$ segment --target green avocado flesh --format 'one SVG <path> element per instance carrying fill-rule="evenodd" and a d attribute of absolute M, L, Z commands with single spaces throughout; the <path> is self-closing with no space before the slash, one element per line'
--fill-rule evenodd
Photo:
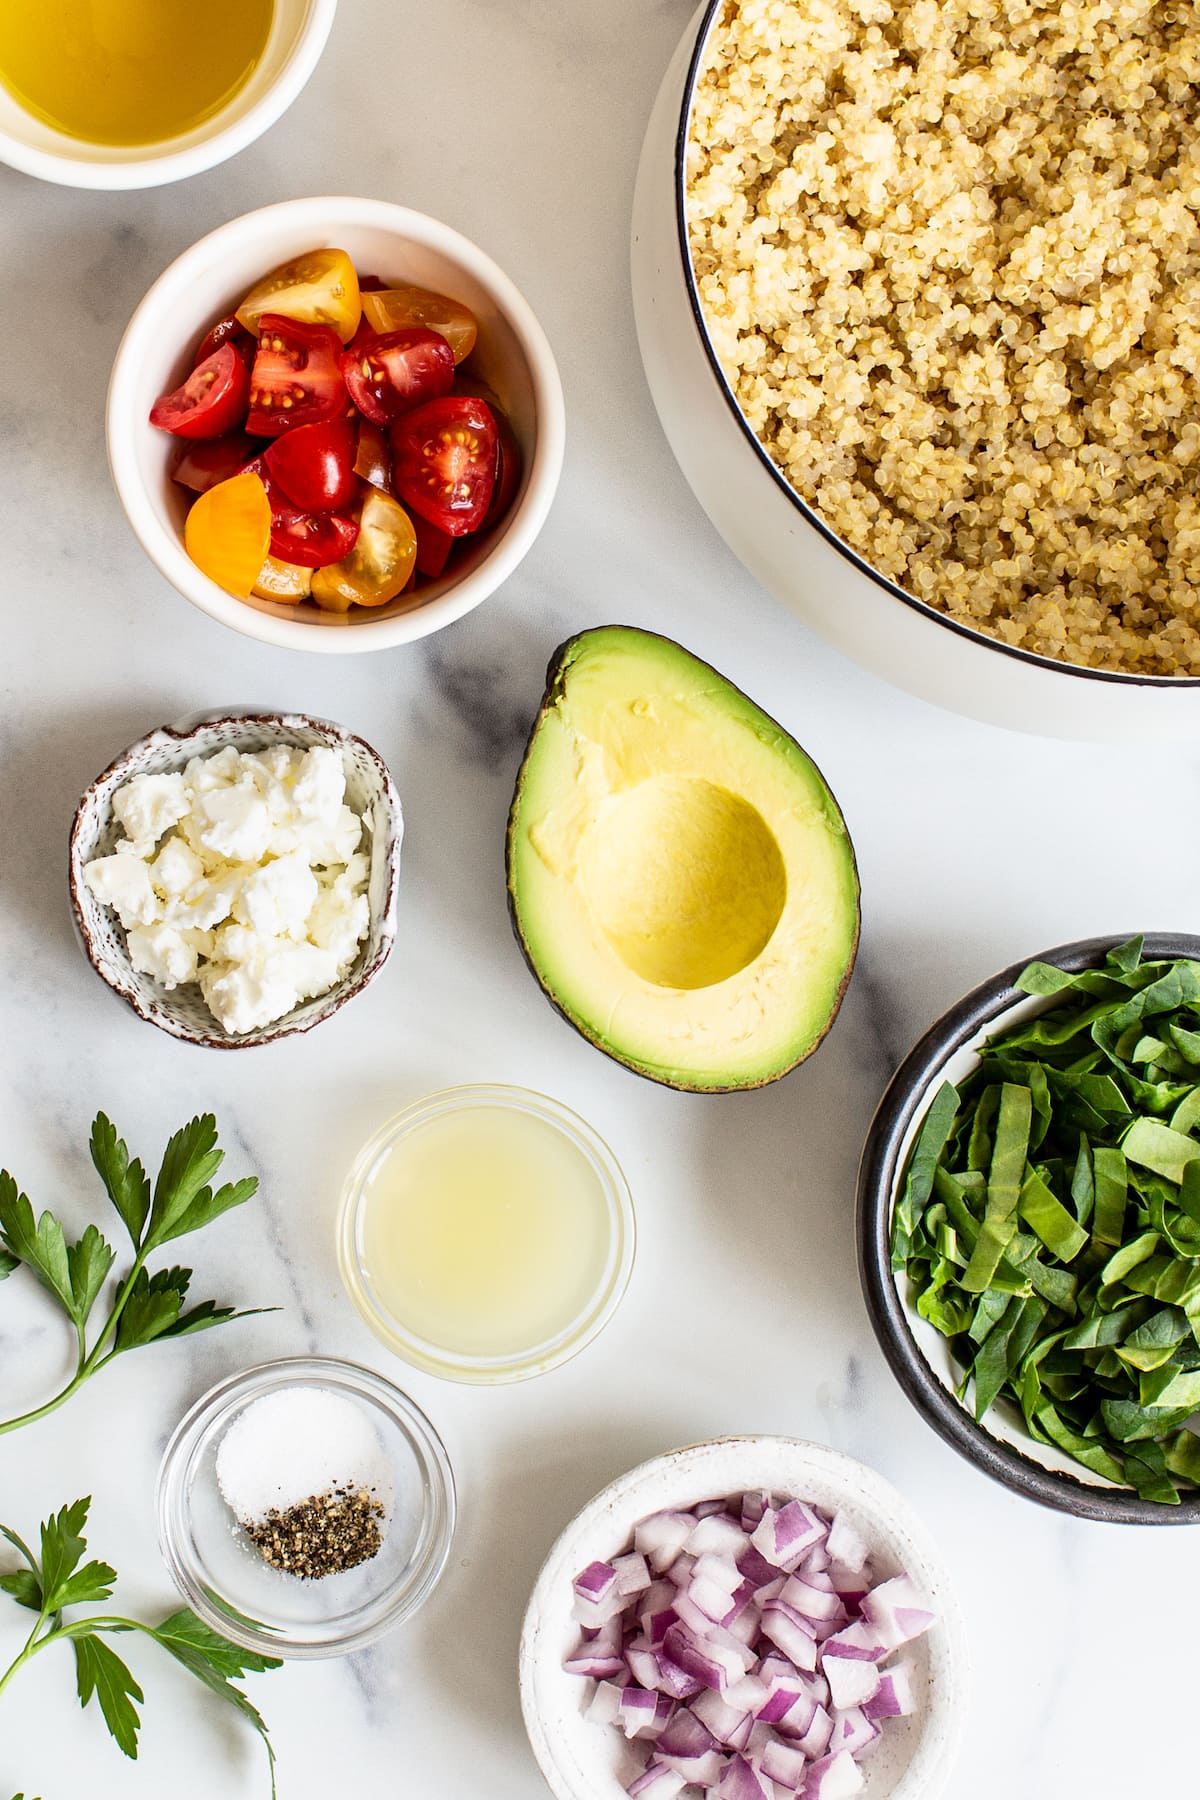
<path fill-rule="evenodd" d="M 839 808 L 819 771 L 795 741 L 726 679 L 671 640 L 633 628 L 607 625 L 572 638 L 557 651 L 516 786 L 507 839 L 508 890 L 515 931 L 527 960 L 550 1000 L 589 1041 L 641 1075 L 679 1088 L 711 1092 L 762 1085 L 787 1072 L 816 1048 L 835 1016 L 853 965 L 860 923 L 854 854 Z"/>

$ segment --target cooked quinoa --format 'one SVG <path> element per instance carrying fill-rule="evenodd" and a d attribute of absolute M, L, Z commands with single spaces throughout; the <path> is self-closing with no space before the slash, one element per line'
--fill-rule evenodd
<path fill-rule="evenodd" d="M 688 169 L 690 240 L 710 337 L 749 424 L 793 487 L 874 567 L 930 605 L 1009 644 L 1090 667 L 1200 677 L 1200 105 L 1200 0 L 729 0 L 696 91 Z"/>

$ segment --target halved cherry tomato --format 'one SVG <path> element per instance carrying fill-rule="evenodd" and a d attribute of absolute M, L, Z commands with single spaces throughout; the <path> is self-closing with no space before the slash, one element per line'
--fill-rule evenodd
<path fill-rule="evenodd" d="M 297 604 L 310 595 L 313 570 L 303 566 L 283 562 L 268 554 L 252 589 L 253 595 L 290 604 Z"/>
<path fill-rule="evenodd" d="M 368 487 L 360 512 L 358 539 L 351 554 L 341 562 L 318 570 L 313 576 L 312 597 L 325 611 L 346 612 L 352 604 L 371 607 L 384 605 L 402 592 L 413 571 L 416 553 L 416 538 L 413 523 L 406 511 L 391 496 Z"/>
<path fill-rule="evenodd" d="M 243 470 L 256 458 L 263 447 L 261 441 L 250 438 L 244 431 L 236 430 L 216 439 L 196 441 L 181 446 L 172 473 L 172 480 L 200 494 Z"/>
<path fill-rule="evenodd" d="M 493 409 L 497 430 L 498 443 L 496 480 L 491 501 L 484 522 L 485 529 L 503 518 L 509 510 L 520 483 L 523 465 L 521 449 L 507 416 L 501 411 Z"/>
<path fill-rule="evenodd" d="M 354 466 L 355 473 L 364 481 L 384 491 L 390 491 L 391 455 L 387 436 L 381 428 L 364 417 L 358 424 L 357 451 Z"/>
<path fill-rule="evenodd" d="M 248 598 L 268 553 L 271 535 L 271 504 L 260 476 L 246 470 L 198 495 L 185 518 L 184 533 L 186 551 L 198 568 L 217 584 L 238 598 Z"/>
<path fill-rule="evenodd" d="M 150 423 L 181 438 L 217 438 L 245 421 L 250 384 L 249 371 L 235 349 L 226 343 L 195 367 L 180 387 L 156 400 L 149 414 Z"/>
<path fill-rule="evenodd" d="M 315 570 L 339 561 L 352 551 L 359 533 L 359 527 L 353 518 L 342 512 L 313 512 L 289 505 L 278 492 L 268 488 L 271 510 L 270 553 L 275 559 Z"/>
<path fill-rule="evenodd" d="M 285 497 L 296 506 L 311 512 L 322 512 L 346 507 L 358 494 L 358 482 L 354 466 L 357 449 L 357 435 L 350 419 L 336 418 L 291 430 L 272 442 L 264 454 L 265 466 Z"/>
<path fill-rule="evenodd" d="M 342 350 L 336 333 L 327 325 L 299 323 L 279 315 L 264 314 L 255 362 L 250 377 L 250 412 L 245 425 L 252 434 L 275 437 L 290 429 L 330 419 L 347 409 L 349 403 L 337 362 Z"/>
<path fill-rule="evenodd" d="M 196 349 L 193 366 L 197 366 L 227 341 L 241 355 L 248 367 L 252 364 L 256 347 L 254 338 L 232 314 L 218 321 L 202 339 Z"/>
<path fill-rule="evenodd" d="M 478 529 L 486 517 L 496 482 L 498 435 L 494 416 L 486 403 L 469 395 L 434 400 L 403 415 L 391 428 L 394 489 L 401 500 L 451 536 L 463 536 Z"/>
<path fill-rule="evenodd" d="M 352 261 L 345 251 L 331 248 L 312 251 L 281 265 L 255 284 L 236 311 L 236 319 L 255 336 L 260 335 L 266 315 L 276 315 L 307 324 L 322 324 L 332 328 L 344 344 L 357 330 L 361 314 L 359 282 Z"/>
<path fill-rule="evenodd" d="M 444 571 L 451 551 L 458 540 L 414 511 L 413 521 L 417 542 L 415 563 L 417 571 L 432 579 L 439 578 Z"/>
<path fill-rule="evenodd" d="M 447 339 L 453 351 L 456 363 L 461 363 L 470 353 L 476 343 L 477 323 L 469 309 L 454 299 L 416 286 L 402 285 L 371 292 L 362 299 L 363 315 L 377 332 L 385 333 L 418 327 L 431 329 Z"/>
<path fill-rule="evenodd" d="M 417 327 L 357 340 L 340 356 L 340 368 L 351 398 L 364 417 L 378 425 L 386 425 L 409 408 L 450 393 L 454 378 L 454 355 L 447 340 L 437 332 Z"/>

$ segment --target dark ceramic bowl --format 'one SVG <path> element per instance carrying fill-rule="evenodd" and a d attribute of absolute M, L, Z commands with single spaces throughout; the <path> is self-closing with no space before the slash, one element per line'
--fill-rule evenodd
<path fill-rule="evenodd" d="M 907 1278 L 891 1273 L 889 1247 L 892 1211 L 911 1144 L 941 1081 L 962 1079 L 976 1063 L 978 1047 L 999 1028 L 1046 1009 L 1053 1001 L 1017 992 L 1014 981 L 1031 960 L 1042 960 L 1070 971 L 1101 965 L 1108 951 L 1125 938 L 1115 936 L 1070 943 L 1017 962 L 968 994 L 925 1033 L 891 1079 L 868 1134 L 859 1174 L 857 1227 L 860 1274 L 869 1315 L 882 1350 L 907 1397 L 941 1438 L 980 1470 L 1018 1494 L 1075 1517 L 1111 1523 L 1178 1524 L 1200 1522 L 1200 1494 L 1186 1495 L 1177 1506 L 1147 1501 L 1084 1470 L 1064 1454 L 1032 1439 L 1016 1409 L 997 1404 L 980 1425 L 953 1392 L 960 1373 L 945 1339 L 917 1315 L 908 1298 Z M 1200 937 L 1175 933 L 1149 933 L 1144 939 L 1148 959 L 1200 958 Z"/>

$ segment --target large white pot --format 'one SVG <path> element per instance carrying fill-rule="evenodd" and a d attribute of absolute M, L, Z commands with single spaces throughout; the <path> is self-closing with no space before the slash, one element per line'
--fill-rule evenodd
<path fill-rule="evenodd" d="M 641 353 L 657 411 L 681 469 L 718 531 L 748 569 L 815 631 L 856 662 L 925 699 L 979 719 L 1017 729 L 1064 737 L 1133 742 L 1200 739 L 1200 680 L 1147 678 L 1084 670 L 1010 648 L 948 620 L 873 571 L 802 502 L 767 457 L 742 417 L 707 341 L 692 281 L 683 220 L 683 160 L 694 82 L 722 0 L 705 0 L 687 29 L 662 84 L 647 130 L 636 187 L 632 241 L 633 298 Z"/>

